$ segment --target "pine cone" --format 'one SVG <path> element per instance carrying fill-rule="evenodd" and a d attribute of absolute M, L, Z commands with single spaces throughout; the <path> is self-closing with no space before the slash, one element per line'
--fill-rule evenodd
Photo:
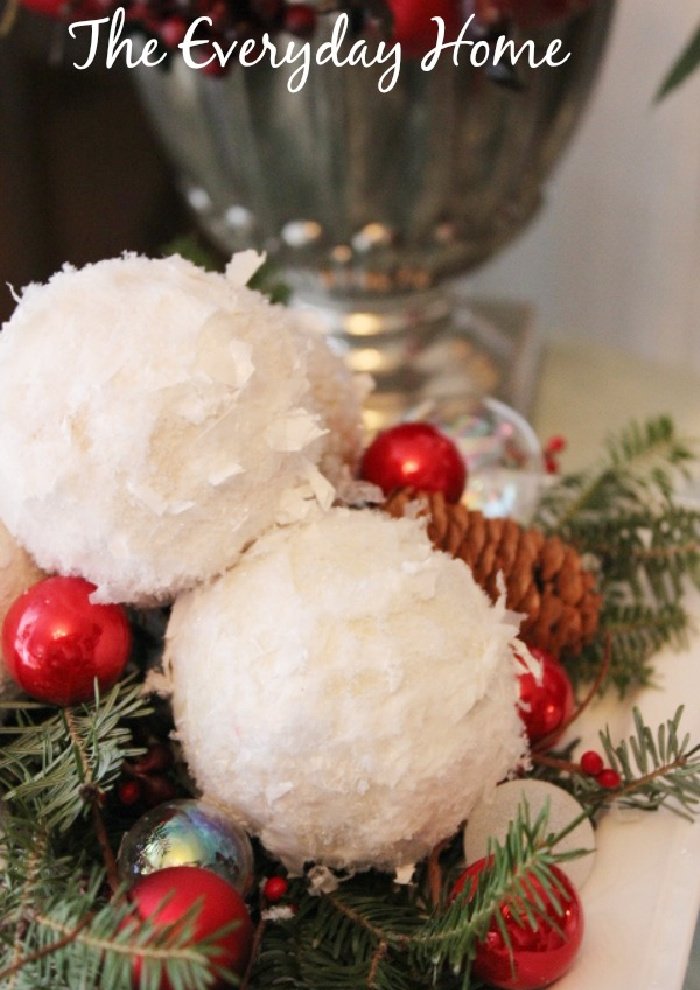
<path fill-rule="evenodd" d="M 548 650 L 557 658 L 561 655 L 576 656 L 596 633 L 601 597 L 595 592 L 595 576 L 585 569 L 579 552 L 556 536 L 547 537 L 536 529 L 525 529 L 510 518 L 485 518 L 481 512 L 468 510 L 463 504 L 447 504 L 442 493 L 420 493 L 407 489 L 391 494 L 381 508 L 395 518 L 407 514 L 407 506 L 419 507 L 416 515 L 429 517 L 427 532 L 434 546 L 466 562 L 478 583 L 495 602 L 498 595 L 498 576 L 501 572 L 505 583 L 507 607 L 525 615 L 521 625 L 520 636 L 528 645 Z"/>

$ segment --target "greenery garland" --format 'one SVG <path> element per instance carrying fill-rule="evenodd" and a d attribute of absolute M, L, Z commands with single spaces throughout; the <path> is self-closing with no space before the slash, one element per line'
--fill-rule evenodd
<path fill-rule="evenodd" d="M 127 924 L 129 906 L 117 875 L 113 851 L 125 826 L 111 797 L 122 765 L 141 751 L 135 741 L 147 729 L 165 736 L 169 728 L 142 690 L 143 669 L 91 704 L 58 711 L 27 701 L 3 703 L 7 723 L 0 730 L 0 790 L 3 795 L 0 848 L 4 882 L 0 883 L 0 987 L 10 990 L 121 990 L 132 985 L 133 959 L 142 958 L 142 986 L 156 990 L 165 971 L 174 990 L 202 990 L 211 983 L 207 962 L 215 948 L 212 940 L 192 944 L 192 917 L 169 928 Z M 360 990 L 417 990 L 437 986 L 450 990 L 478 987 L 469 970 L 476 950 L 504 898 L 522 898 L 535 921 L 542 909 L 526 897 L 528 877 L 534 875 L 546 893 L 557 888 L 552 867 L 577 853 L 560 854 L 557 844 L 579 821 L 552 835 L 544 812 L 534 822 L 523 806 L 502 845 L 493 845 L 491 866 L 481 873 L 474 896 L 447 897 L 459 870 L 460 839 L 456 836 L 417 869 L 412 885 L 398 886 L 391 876 L 374 872 L 338 878 L 338 888 L 322 895 L 309 888 L 308 876 L 292 881 L 289 897 L 296 910 L 274 919 L 252 904 L 257 924 L 255 964 L 240 982 L 245 990 Z M 689 624 L 683 598 L 688 582 L 698 583 L 698 513 L 673 501 L 674 476 L 690 467 L 693 452 L 677 438 L 670 420 L 660 418 L 622 432 L 592 470 L 563 478 L 543 499 L 539 521 L 597 558 L 605 603 L 601 634 L 579 672 L 592 674 L 602 661 L 620 690 L 651 677 L 651 655 L 658 646 L 676 641 Z M 663 807 L 690 818 L 700 805 L 700 749 L 682 732 L 682 709 L 654 728 L 635 710 L 633 735 L 615 741 L 606 727 L 599 736 L 608 765 L 620 775 L 620 786 L 608 791 L 572 761 L 573 744 L 563 753 L 535 753 L 535 775 L 554 781 L 573 793 L 583 806 L 581 816 L 594 819 L 612 803 L 653 810 Z M 158 644 L 157 622 L 153 631 L 141 625 L 137 655 L 144 663 Z M 261 877 L 271 868 L 263 849 L 259 849 L 256 866 Z"/>

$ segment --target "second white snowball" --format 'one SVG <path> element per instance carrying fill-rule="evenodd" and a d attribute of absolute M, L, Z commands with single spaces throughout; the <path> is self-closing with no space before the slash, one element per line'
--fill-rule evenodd
<path fill-rule="evenodd" d="M 190 768 L 205 796 L 259 836 L 270 851 L 294 869 L 309 859 L 332 866 L 393 867 L 418 859 L 457 828 L 477 800 L 516 765 L 525 747 L 517 709 L 517 677 L 511 647 L 517 622 L 500 606 L 492 606 L 463 563 L 433 550 L 420 522 L 335 508 L 320 518 L 266 535 L 224 576 L 177 599 L 169 627 L 167 650 L 173 680 L 176 727 Z"/>

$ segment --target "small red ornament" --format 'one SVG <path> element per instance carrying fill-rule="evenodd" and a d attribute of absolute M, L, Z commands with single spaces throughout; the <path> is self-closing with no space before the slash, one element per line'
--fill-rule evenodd
<path fill-rule="evenodd" d="M 463 493 L 466 477 L 466 469 L 464 461 L 455 443 L 447 436 L 431 424 L 424 422 L 408 422 L 390 428 L 378 434 L 364 453 L 360 468 L 360 478 L 378 485 L 386 495 L 397 488 L 410 487 L 425 491 L 442 491 L 448 502 L 457 503 Z"/>
<path fill-rule="evenodd" d="M 528 921 L 521 901 L 517 899 L 502 903 L 499 910 L 510 940 L 510 948 L 506 943 L 497 922 L 493 920 L 484 941 L 477 946 L 473 967 L 474 975 L 489 985 L 504 990 L 541 990 L 560 978 L 571 967 L 580 946 L 583 934 L 583 914 L 581 902 L 575 889 L 564 873 L 553 866 L 552 871 L 562 889 L 553 886 L 553 897 L 548 897 L 538 879 L 530 873 L 527 878 L 527 884 L 533 892 L 528 899 L 533 904 L 537 897 L 546 907 L 546 916 L 537 919 L 534 931 Z M 453 898 L 469 883 L 473 892 L 479 875 L 488 861 L 481 859 L 470 865 L 458 879 L 453 890 Z"/>
<path fill-rule="evenodd" d="M 432 18 L 438 16 L 442 18 L 445 30 L 444 41 L 450 42 L 456 39 L 464 22 L 458 0 L 387 0 L 392 16 L 392 42 L 400 42 L 402 55 L 412 58 L 419 58 L 428 53 L 436 44 L 438 37 L 438 28 Z"/>
<path fill-rule="evenodd" d="M 24 692 L 41 701 L 59 705 L 73 705 L 93 699 L 95 678 L 101 689 L 107 689 L 117 682 L 125 667 L 131 649 L 131 634 L 126 612 L 121 606 L 94 604 L 88 599 L 96 587 L 81 578 L 56 576 L 45 579 L 32 586 L 14 602 L 8 611 L 2 629 L 2 651 L 8 671 Z"/>
<path fill-rule="evenodd" d="M 588 750 L 581 755 L 580 762 L 580 766 L 583 773 L 589 776 L 596 777 L 600 774 L 604 767 L 604 763 L 600 754 L 593 750 Z"/>
<path fill-rule="evenodd" d="M 596 775 L 596 782 L 603 788 L 609 790 L 616 790 L 621 784 L 621 778 L 619 773 L 613 769 L 609 768 L 606 768 Z"/>
<path fill-rule="evenodd" d="M 542 680 L 538 683 L 533 674 L 524 669 L 519 675 L 520 687 L 520 714 L 525 726 L 528 738 L 533 745 L 546 737 L 550 737 L 549 742 L 555 743 L 574 711 L 575 702 L 572 684 L 563 666 L 547 651 L 537 648 L 530 648 L 530 652 L 535 659 L 540 661 L 542 669 Z"/>
<path fill-rule="evenodd" d="M 283 12 L 283 26 L 285 30 L 301 38 L 309 38 L 313 36 L 316 26 L 317 19 L 316 8 L 311 5 L 303 3 L 293 3 L 285 6 Z"/>
<path fill-rule="evenodd" d="M 238 922 L 235 928 L 229 930 L 216 940 L 217 951 L 211 958 L 212 967 L 226 967 L 240 975 L 245 971 L 251 951 L 253 928 L 244 900 L 231 884 L 210 870 L 191 866 L 176 866 L 138 877 L 128 895 L 139 919 L 148 920 L 158 926 L 165 926 L 178 922 L 199 901 L 201 905 L 194 924 L 193 946 L 207 939 L 225 926 Z M 133 987 L 140 987 L 141 958 L 136 958 L 133 967 Z M 160 990 L 171 990 L 171 984 L 164 975 L 160 984 Z"/>
<path fill-rule="evenodd" d="M 266 879 L 263 889 L 263 894 L 266 901 L 272 904 L 277 903 L 288 893 L 288 882 L 285 877 L 278 875 L 274 875 Z"/>

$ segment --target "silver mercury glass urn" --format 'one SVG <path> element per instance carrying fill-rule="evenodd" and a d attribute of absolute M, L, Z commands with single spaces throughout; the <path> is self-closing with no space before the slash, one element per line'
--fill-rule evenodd
<path fill-rule="evenodd" d="M 142 96 L 175 167 L 183 193 L 206 231 L 227 252 L 253 246 L 267 252 L 292 290 L 295 303 L 317 308 L 352 368 L 371 373 L 377 384 L 372 427 L 392 419 L 444 392 L 470 394 L 474 388 L 471 360 L 460 348 L 463 338 L 446 280 L 474 268 L 514 238 L 535 215 L 541 203 L 543 185 L 573 133 L 590 92 L 604 49 L 613 7 L 612 0 L 598 0 L 584 12 L 522 36 L 512 33 L 517 46 L 531 36 L 542 54 L 555 37 L 572 57 L 558 69 L 517 64 L 518 88 L 501 85 L 482 68 L 472 68 L 465 53 L 457 68 L 446 51 L 431 72 L 422 71 L 420 59 L 403 58 L 397 84 L 387 93 L 378 92 L 378 80 L 387 65 L 370 68 L 312 64 L 307 81 L 298 93 L 287 90 L 291 67 L 272 68 L 268 59 L 253 67 L 234 66 L 224 78 L 210 78 L 176 58 L 168 72 L 142 69 L 137 77 Z M 320 13 L 312 47 L 329 40 L 337 13 Z"/>

